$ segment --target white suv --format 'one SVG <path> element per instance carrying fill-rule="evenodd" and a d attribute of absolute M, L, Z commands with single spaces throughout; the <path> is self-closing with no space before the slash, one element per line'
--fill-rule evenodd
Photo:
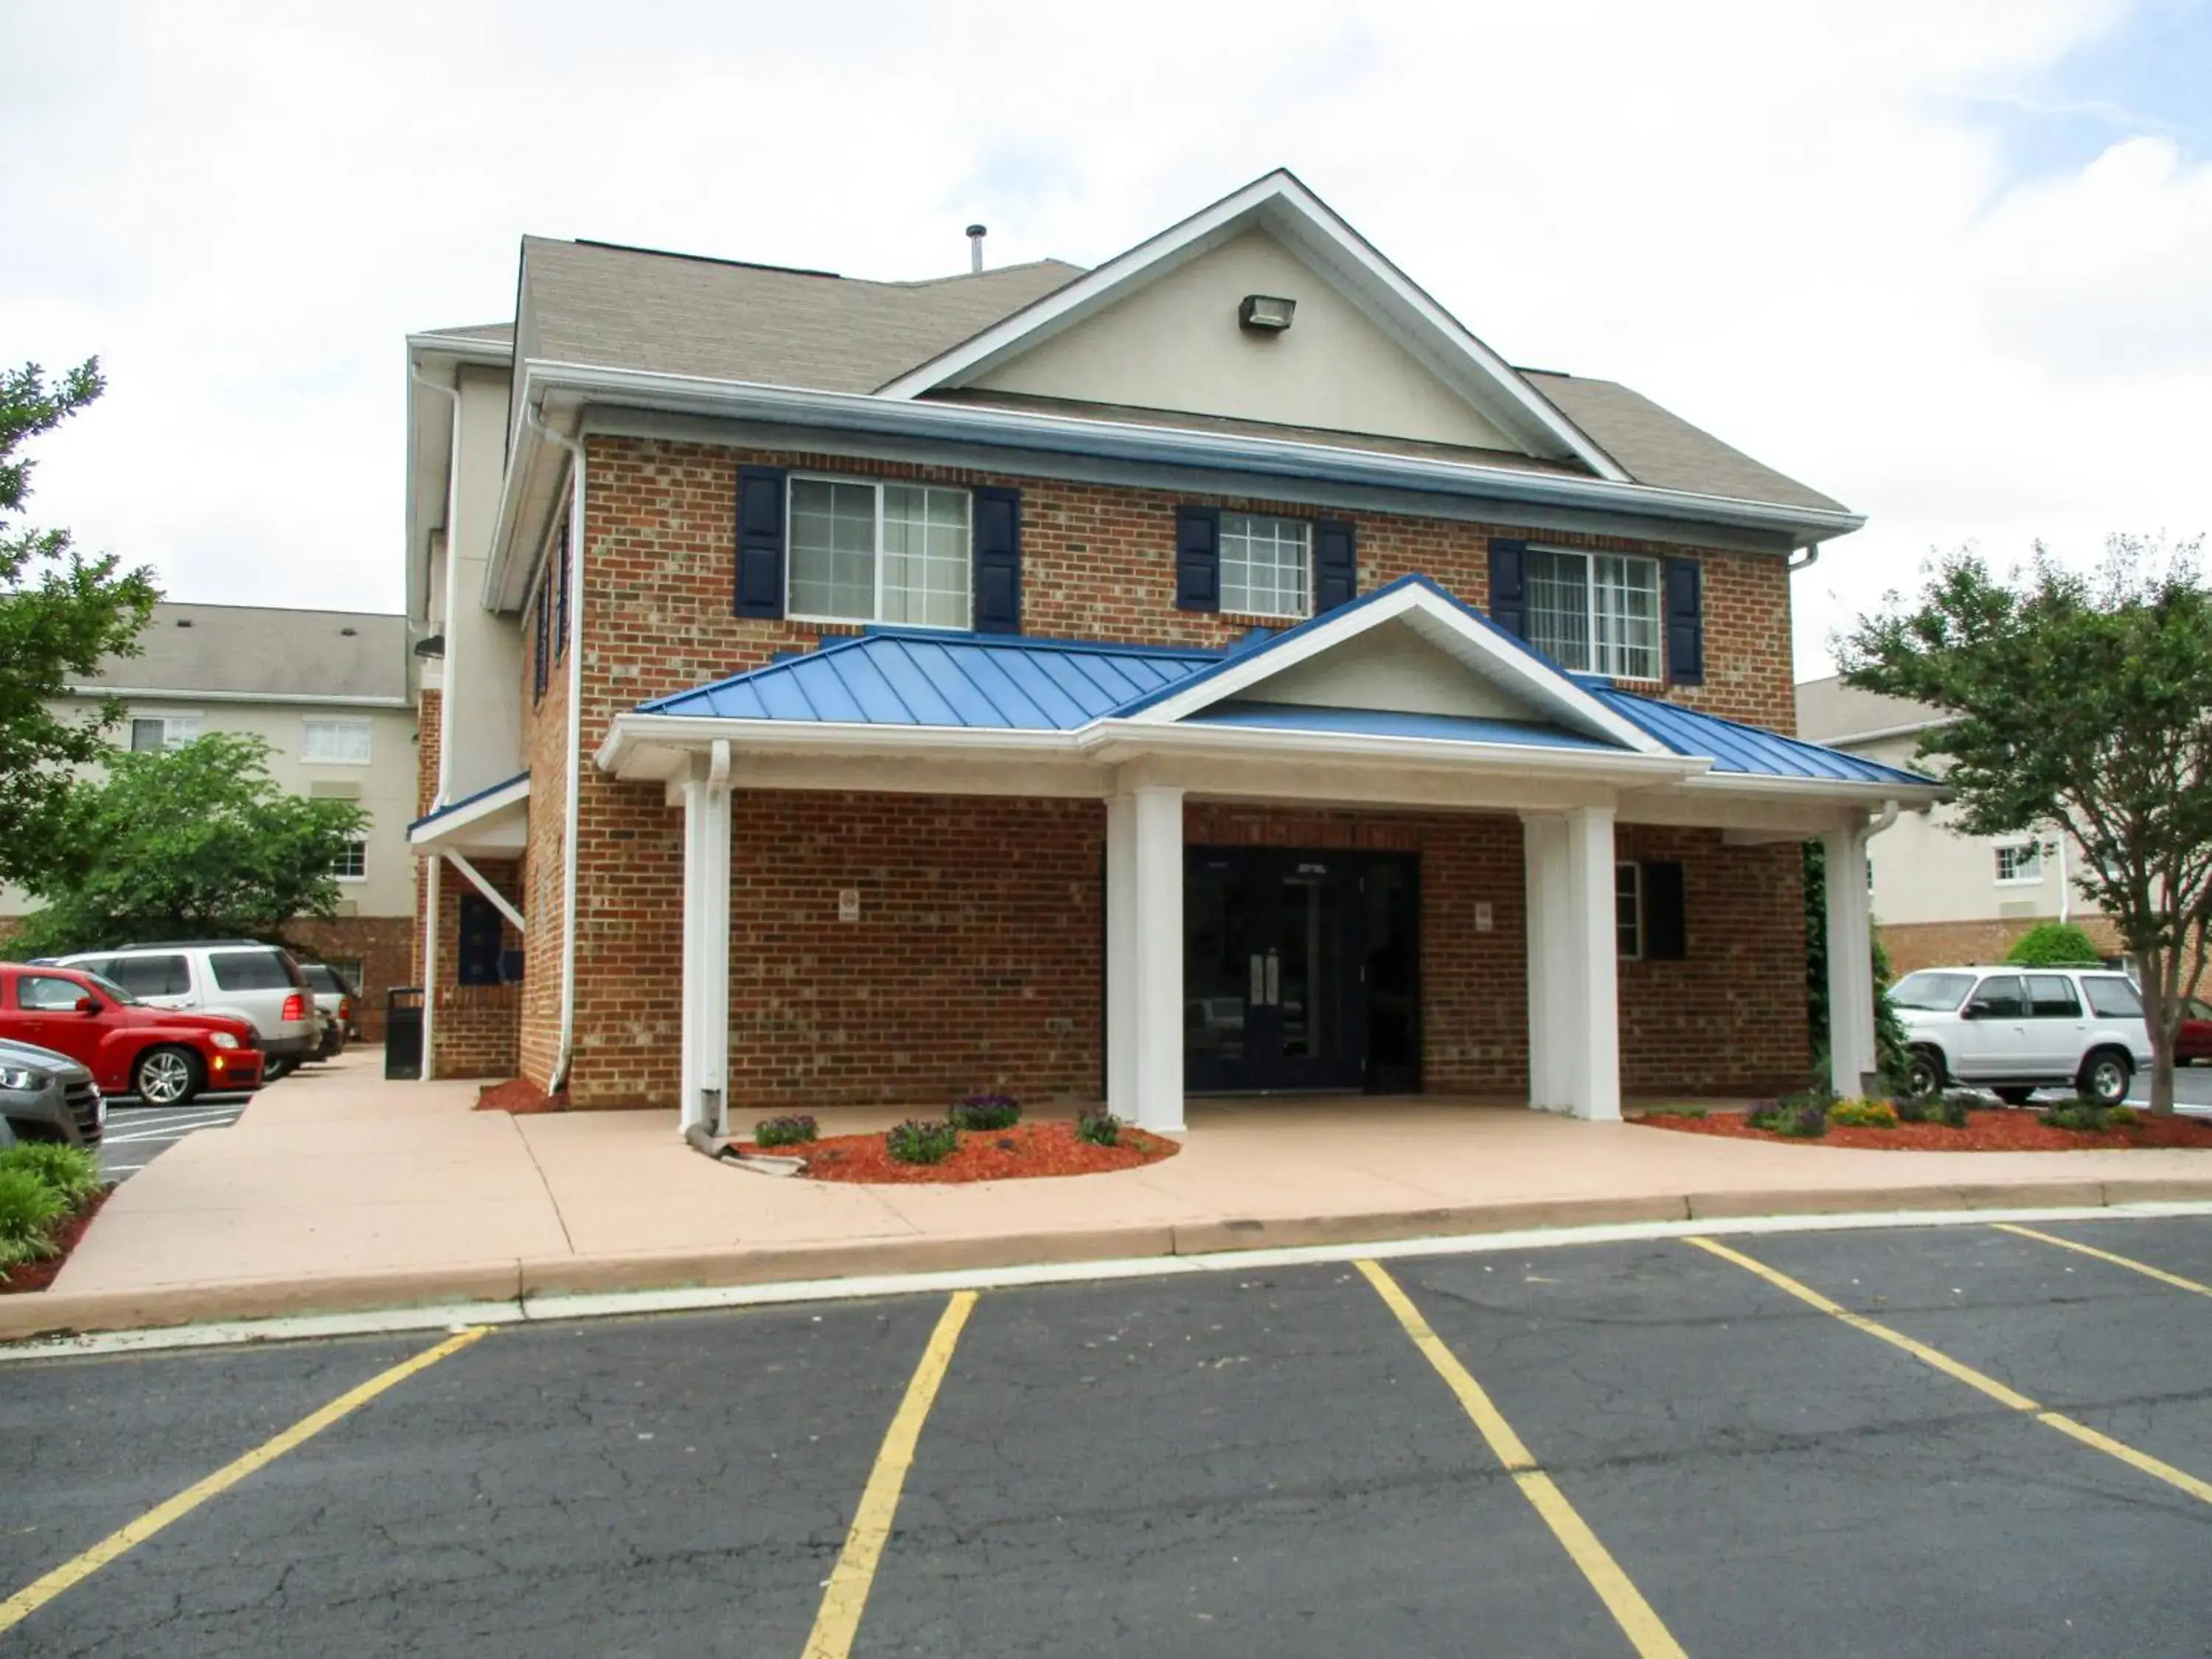
<path fill-rule="evenodd" d="M 273 1081 L 317 1056 L 321 1044 L 321 1018 L 310 986 L 300 965 L 289 951 L 247 939 L 132 945 L 111 951 L 81 953 L 60 958 L 60 963 L 104 976 L 151 1006 L 238 1018 L 254 1026 L 265 1056 L 264 1081 Z"/>
<path fill-rule="evenodd" d="M 1908 975 L 1892 987 L 1889 996 L 1904 1025 L 1913 1061 L 1907 1091 L 1917 1097 L 1932 1093 L 1949 1081 L 1989 1089 L 2010 1104 L 2024 1104 L 2038 1087 L 2072 1087 L 2109 1105 L 2124 1101 L 2135 1071 L 2151 1064 L 2151 1049 L 2140 995 L 2133 982 L 2118 971 L 1999 966 L 1927 969 Z"/>

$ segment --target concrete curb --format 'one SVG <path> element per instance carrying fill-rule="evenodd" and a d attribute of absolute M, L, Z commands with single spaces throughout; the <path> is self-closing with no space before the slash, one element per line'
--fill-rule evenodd
<path fill-rule="evenodd" d="M 2212 1200 L 2212 1180 L 2046 1181 L 1856 1189 L 1768 1190 L 1625 1198 L 1541 1200 L 1426 1210 L 1249 1219 L 966 1237 L 891 1237 L 851 1243 L 508 1260 L 439 1268 L 346 1275 L 319 1274 L 120 1291 L 0 1297 L 0 1343 L 82 1334 L 423 1306 L 520 1304 L 530 1297 L 753 1285 L 1238 1252 L 1620 1224 L 1835 1214 L 2072 1207 L 2099 1208 L 2135 1203 Z"/>

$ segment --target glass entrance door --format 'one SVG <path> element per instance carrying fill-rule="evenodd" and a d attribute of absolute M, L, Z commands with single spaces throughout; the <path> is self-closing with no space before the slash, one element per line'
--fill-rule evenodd
<path fill-rule="evenodd" d="M 1200 1091 L 1358 1088 L 1365 1079 L 1367 1053 L 1359 896 L 1365 860 L 1358 854 L 1302 854 L 1268 849 L 1200 848 L 1189 854 L 1186 875 L 1186 1073 L 1188 1087 Z"/>

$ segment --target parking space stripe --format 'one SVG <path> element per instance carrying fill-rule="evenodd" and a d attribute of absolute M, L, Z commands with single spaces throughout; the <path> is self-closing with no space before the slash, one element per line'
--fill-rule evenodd
<path fill-rule="evenodd" d="M 2212 1484 L 2052 1410 L 1996 1379 L 1887 1326 L 1845 1308 L 1785 1273 L 1709 1237 L 1691 1236 L 1686 1242 L 1741 1267 L 1804 1303 L 1905 1352 L 2009 1408 L 2104 1453 L 2203 1502 L 2212 1504 Z"/>
<path fill-rule="evenodd" d="M 2070 1239 L 2014 1224 L 1991 1224 L 1996 1230 L 2062 1248 L 2128 1269 L 2181 1290 L 2212 1298 L 2212 1287 L 2143 1262 Z"/>
<path fill-rule="evenodd" d="M 1363 1259 L 1353 1263 L 1392 1311 L 1413 1343 L 1449 1388 L 1485 1440 L 1610 1612 L 1641 1659 L 1686 1659 L 1685 1652 L 1652 1607 L 1535 1459 L 1481 1386 L 1428 1323 L 1407 1293 L 1378 1262 Z"/>
<path fill-rule="evenodd" d="M 230 1463 L 121 1528 L 0 1603 L 0 1633 L 3 1633 L 40 1607 L 194 1510 L 395 1386 L 484 1336 L 489 1328 L 475 1327 L 461 1332 L 368 1380 Z"/>
<path fill-rule="evenodd" d="M 846 1659 L 852 1648 L 922 1430 L 978 1294 L 963 1290 L 950 1299 L 923 1352 L 880 1448 L 804 1650 L 805 1659 Z"/>

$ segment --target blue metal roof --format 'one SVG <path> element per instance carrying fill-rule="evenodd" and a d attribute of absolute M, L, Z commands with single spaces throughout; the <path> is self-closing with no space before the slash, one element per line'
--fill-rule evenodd
<path fill-rule="evenodd" d="M 466 796 L 440 807 L 410 823 L 409 832 L 454 813 L 489 796 L 528 781 L 531 774 L 526 771 L 477 790 Z"/>
<path fill-rule="evenodd" d="M 641 705 L 639 713 L 757 720 L 1071 732 L 1185 680 L 1222 659 L 1212 650 L 1094 644 L 1001 636 L 883 629 L 838 641 L 811 653 Z"/>
<path fill-rule="evenodd" d="M 1277 649 L 1304 631 L 1411 584 L 1424 587 L 1678 755 L 1710 759 L 1719 774 L 1849 783 L 1928 787 L 1935 779 L 1746 724 L 1618 690 L 1597 677 L 1569 673 L 1554 661 L 1416 573 L 1272 637 L 1247 636 L 1223 650 L 1114 644 L 899 629 L 873 629 L 756 670 L 639 705 L 639 714 L 770 721 L 1073 732 L 1104 718 L 1128 716 L 1239 661 Z M 1215 703 L 1188 716 L 1194 723 L 1601 750 L 1619 745 L 1545 723 L 1248 702 Z"/>
<path fill-rule="evenodd" d="M 1548 748 L 1567 748 L 1618 752 L 1620 745 L 1547 724 L 1498 719 L 1243 701 L 1215 704 L 1187 717 L 1182 724 L 1413 738 Z"/>
<path fill-rule="evenodd" d="M 1925 786 L 1936 780 L 1836 750 L 1709 714 L 1609 688 L 1592 690 L 1592 695 L 1680 756 L 1711 758 L 1714 771 L 1753 775 L 1877 784 L 1890 783 Z"/>

